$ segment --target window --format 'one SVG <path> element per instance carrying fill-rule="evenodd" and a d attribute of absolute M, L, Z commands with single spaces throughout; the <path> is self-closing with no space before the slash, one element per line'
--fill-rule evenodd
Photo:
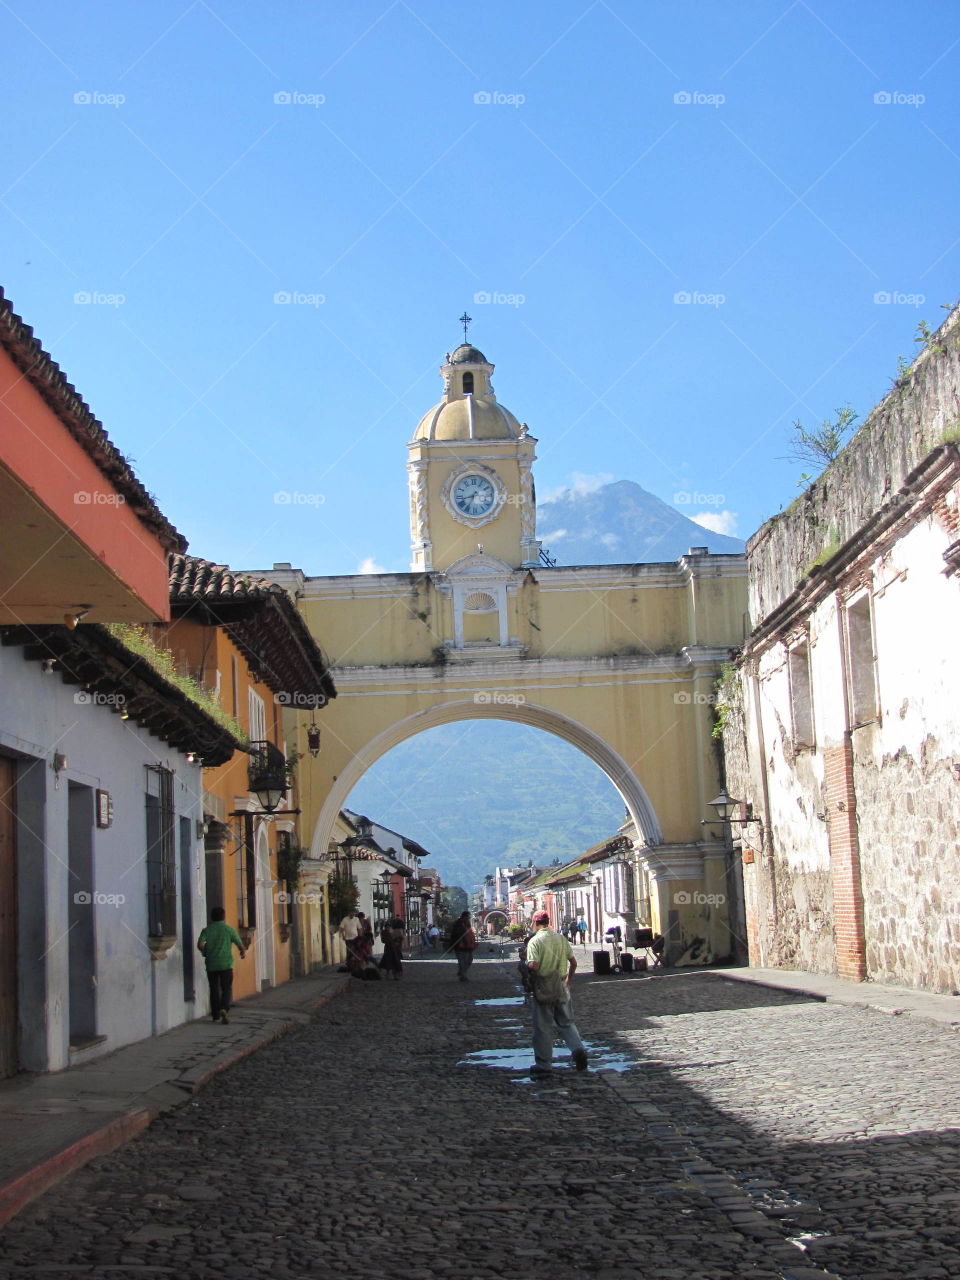
<path fill-rule="evenodd" d="M 251 742 L 267 741 L 266 726 L 265 705 L 263 699 L 250 687 L 248 693 L 248 731 Z"/>
<path fill-rule="evenodd" d="M 278 924 L 282 927 L 290 927 L 293 922 L 293 908 L 294 896 L 298 887 L 298 876 L 288 874 L 294 862 L 294 853 L 293 834 L 289 831 L 278 831 L 277 835 L 278 893 L 277 899 L 278 907 Z"/>
<path fill-rule="evenodd" d="M 173 772 L 163 767 L 148 767 L 148 781 L 146 801 L 148 936 L 152 938 L 173 937 L 177 936 L 177 906 L 175 816 L 173 800 Z"/>
<path fill-rule="evenodd" d="M 794 646 L 788 653 L 788 668 L 793 740 L 796 750 L 814 746 L 815 742 L 809 644 L 804 642 Z"/>
<path fill-rule="evenodd" d="M 876 669 L 876 656 L 870 595 L 864 594 L 846 609 L 847 636 L 847 670 L 849 710 L 852 727 L 867 723 L 879 715 Z"/>
<path fill-rule="evenodd" d="M 241 825 L 241 840 L 236 856 L 237 919 L 239 928 L 254 928 L 256 924 L 256 865 L 254 816 L 245 812 L 240 819 Z"/>
<path fill-rule="evenodd" d="M 474 390 L 474 376 L 472 372 L 465 372 L 462 378 L 463 394 L 473 394 Z"/>
<path fill-rule="evenodd" d="M 238 664 L 236 655 L 231 655 L 232 698 L 232 715 L 235 721 L 239 719 L 239 679 Z"/>

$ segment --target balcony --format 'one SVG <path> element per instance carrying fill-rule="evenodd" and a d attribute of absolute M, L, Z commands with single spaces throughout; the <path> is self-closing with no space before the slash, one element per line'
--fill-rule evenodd
<path fill-rule="evenodd" d="M 282 802 L 289 787 L 289 780 L 286 760 L 282 751 L 269 741 L 252 741 L 249 746 L 250 756 L 248 767 L 248 790 L 257 795 L 263 809 L 269 812 L 274 812 Z"/>

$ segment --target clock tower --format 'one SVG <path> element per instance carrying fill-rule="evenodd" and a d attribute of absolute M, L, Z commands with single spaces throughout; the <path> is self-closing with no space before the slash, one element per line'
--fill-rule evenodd
<path fill-rule="evenodd" d="M 416 572 L 443 572 L 479 550 L 498 559 L 513 570 L 537 565 L 541 546 L 535 537 L 536 513 L 532 471 L 536 441 L 509 411 L 498 403 L 490 379 L 495 368 L 477 348 L 465 342 L 446 358 L 440 370 L 444 396 L 420 421 L 408 446 L 412 556 L 411 569 Z"/>

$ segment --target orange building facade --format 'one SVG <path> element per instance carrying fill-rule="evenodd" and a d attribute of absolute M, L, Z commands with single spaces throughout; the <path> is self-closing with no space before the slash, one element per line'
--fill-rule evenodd
<path fill-rule="evenodd" d="M 318 713 L 335 692 L 324 657 L 306 629 L 286 591 L 265 579 L 251 579 L 194 556 L 171 557 L 170 591 L 173 618 L 165 639 L 179 668 L 185 669 L 216 695 L 221 709 L 250 746 L 217 768 L 204 768 L 205 885 L 208 910 L 221 906 L 247 946 L 246 958 L 235 960 L 234 995 L 238 998 L 272 987 L 308 970 L 315 963 L 308 942 L 318 910 L 324 906 L 322 887 L 303 893 L 299 875 L 301 836 L 295 796 L 298 754 L 284 739 L 283 706 L 308 707 Z M 278 799 L 273 815 L 264 809 Z"/>

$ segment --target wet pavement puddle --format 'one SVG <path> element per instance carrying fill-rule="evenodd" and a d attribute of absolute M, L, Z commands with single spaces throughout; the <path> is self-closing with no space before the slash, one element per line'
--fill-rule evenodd
<path fill-rule="evenodd" d="M 474 1001 L 474 1004 L 479 1007 L 504 1006 L 521 1006 L 525 1003 L 524 996 L 516 996 L 512 997 L 507 997 L 480 999 Z"/>
<path fill-rule="evenodd" d="M 457 1066 L 476 1066 L 527 1072 L 533 1065 L 532 1047 L 526 1046 L 516 1046 L 511 1048 L 504 1047 L 479 1050 L 468 1053 L 458 1061 Z M 600 1043 L 587 1040 L 585 1044 L 589 1055 L 589 1071 L 610 1071 L 625 1072 L 639 1065 L 636 1059 Z M 562 1071 L 569 1070 L 569 1061 L 565 1049 L 560 1049 L 560 1056 L 555 1059 L 555 1069 Z"/>

